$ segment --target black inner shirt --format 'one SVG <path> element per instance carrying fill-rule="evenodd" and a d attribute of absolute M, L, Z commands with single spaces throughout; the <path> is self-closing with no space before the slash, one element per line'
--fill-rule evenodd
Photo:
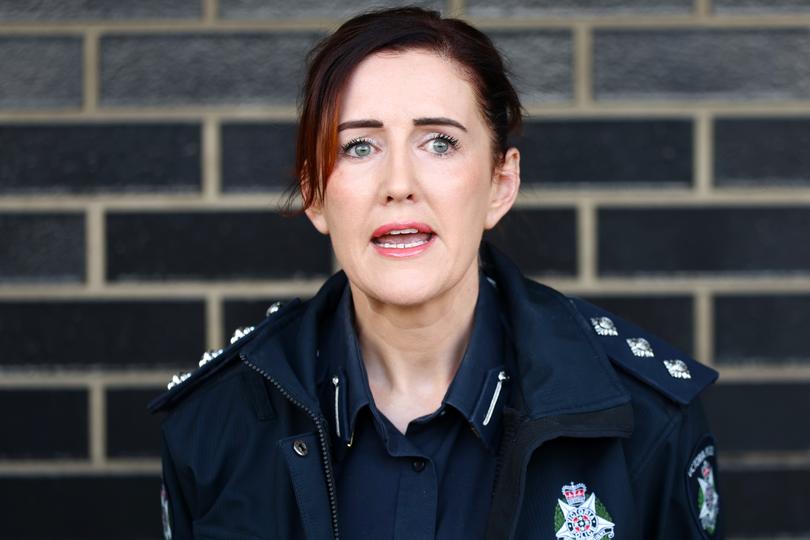
<path fill-rule="evenodd" d="M 439 408 L 433 413 L 411 420 L 404 435 L 376 408 L 370 389 L 355 328 L 351 291 L 347 284 L 337 309 L 321 334 L 319 354 L 329 367 L 327 379 L 321 387 L 320 397 L 323 412 L 329 420 L 335 454 L 334 465 L 341 534 L 347 539 L 405 539 L 412 540 L 474 538 L 483 537 L 490 505 L 501 426 L 502 406 L 507 401 L 510 385 L 506 365 L 509 352 L 499 299 L 494 285 L 480 272 L 479 288 L 470 340 L 458 370 Z"/>

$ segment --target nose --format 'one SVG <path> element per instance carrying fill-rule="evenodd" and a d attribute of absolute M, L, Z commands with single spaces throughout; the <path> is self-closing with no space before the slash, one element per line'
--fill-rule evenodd
<path fill-rule="evenodd" d="M 416 172 L 411 154 L 404 147 L 392 148 L 389 152 L 383 172 L 383 176 L 380 186 L 380 198 L 385 205 L 395 201 L 415 201 L 418 184 L 415 176 Z"/>

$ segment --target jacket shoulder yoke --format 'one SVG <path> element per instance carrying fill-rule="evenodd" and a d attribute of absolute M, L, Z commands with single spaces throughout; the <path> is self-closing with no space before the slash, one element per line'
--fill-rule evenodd
<path fill-rule="evenodd" d="M 266 318 L 255 327 L 246 327 L 237 329 L 226 347 L 220 349 L 207 351 L 203 354 L 196 369 L 174 375 L 167 386 L 167 390 L 153 399 L 147 406 L 150 413 L 156 413 L 170 408 L 191 392 L 195 388 L 228 365 L 234 360 L 239 358 L 239 353 L 243 346 L 260 334 L 265 327 L 281 318 L 293 308 L 302 302 L 297 298 L 286 303 L 278 302 L 273 303 L 268 310 Z"/>
<path fill-rule="evenodd" d="M 672 400 L 684 405 L 688 404 L 705 388 L 714 382 L 719 375 L 716 371 L 700 363 L 665 341 L 605 310 L 580 298 L 572 297 L 570 301 L 582 315 L 603 346 L 608 356 L 615 365 L 654 388 Z"/>

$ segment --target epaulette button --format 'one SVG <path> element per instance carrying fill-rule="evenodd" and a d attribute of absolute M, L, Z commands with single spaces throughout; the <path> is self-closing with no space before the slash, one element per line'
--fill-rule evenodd
<path fill-rule="evenodd" d="M 253 326 L 248 327 L 242 327 L 236 329 L 233 335 L 230 339 L 231 345 L 254 330 Z"/>
<path fill-rule="evenodd" d="M 283 306 L 283 302 L 281 301 L 276 301 L 271 304 L 266 311 L 266 316 L 271 316 L 269 315 L 276 313 Z"/>

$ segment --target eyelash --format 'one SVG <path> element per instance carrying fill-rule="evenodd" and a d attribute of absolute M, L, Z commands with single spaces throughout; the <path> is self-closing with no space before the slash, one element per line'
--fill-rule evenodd
<path fill-rule="evenodd" d="M 367 144 L 371 145 L 372 141 L 370 139 L 363 137 L 359 137 L 351 140 L 341 146 L 341 154 L 351 158 L 360 159 L 360 157 L 348 155 L 348 152 L 355 146 L 361 144 Z M 444 141 L 448 143 L 453 151 L 459 149 L 459 139 L 443 133 L 434 133 L 428 142 L 438 140 Z M 447 157 L 451 152 L 443 154 L 436 154 L 438 157 Z"/>

